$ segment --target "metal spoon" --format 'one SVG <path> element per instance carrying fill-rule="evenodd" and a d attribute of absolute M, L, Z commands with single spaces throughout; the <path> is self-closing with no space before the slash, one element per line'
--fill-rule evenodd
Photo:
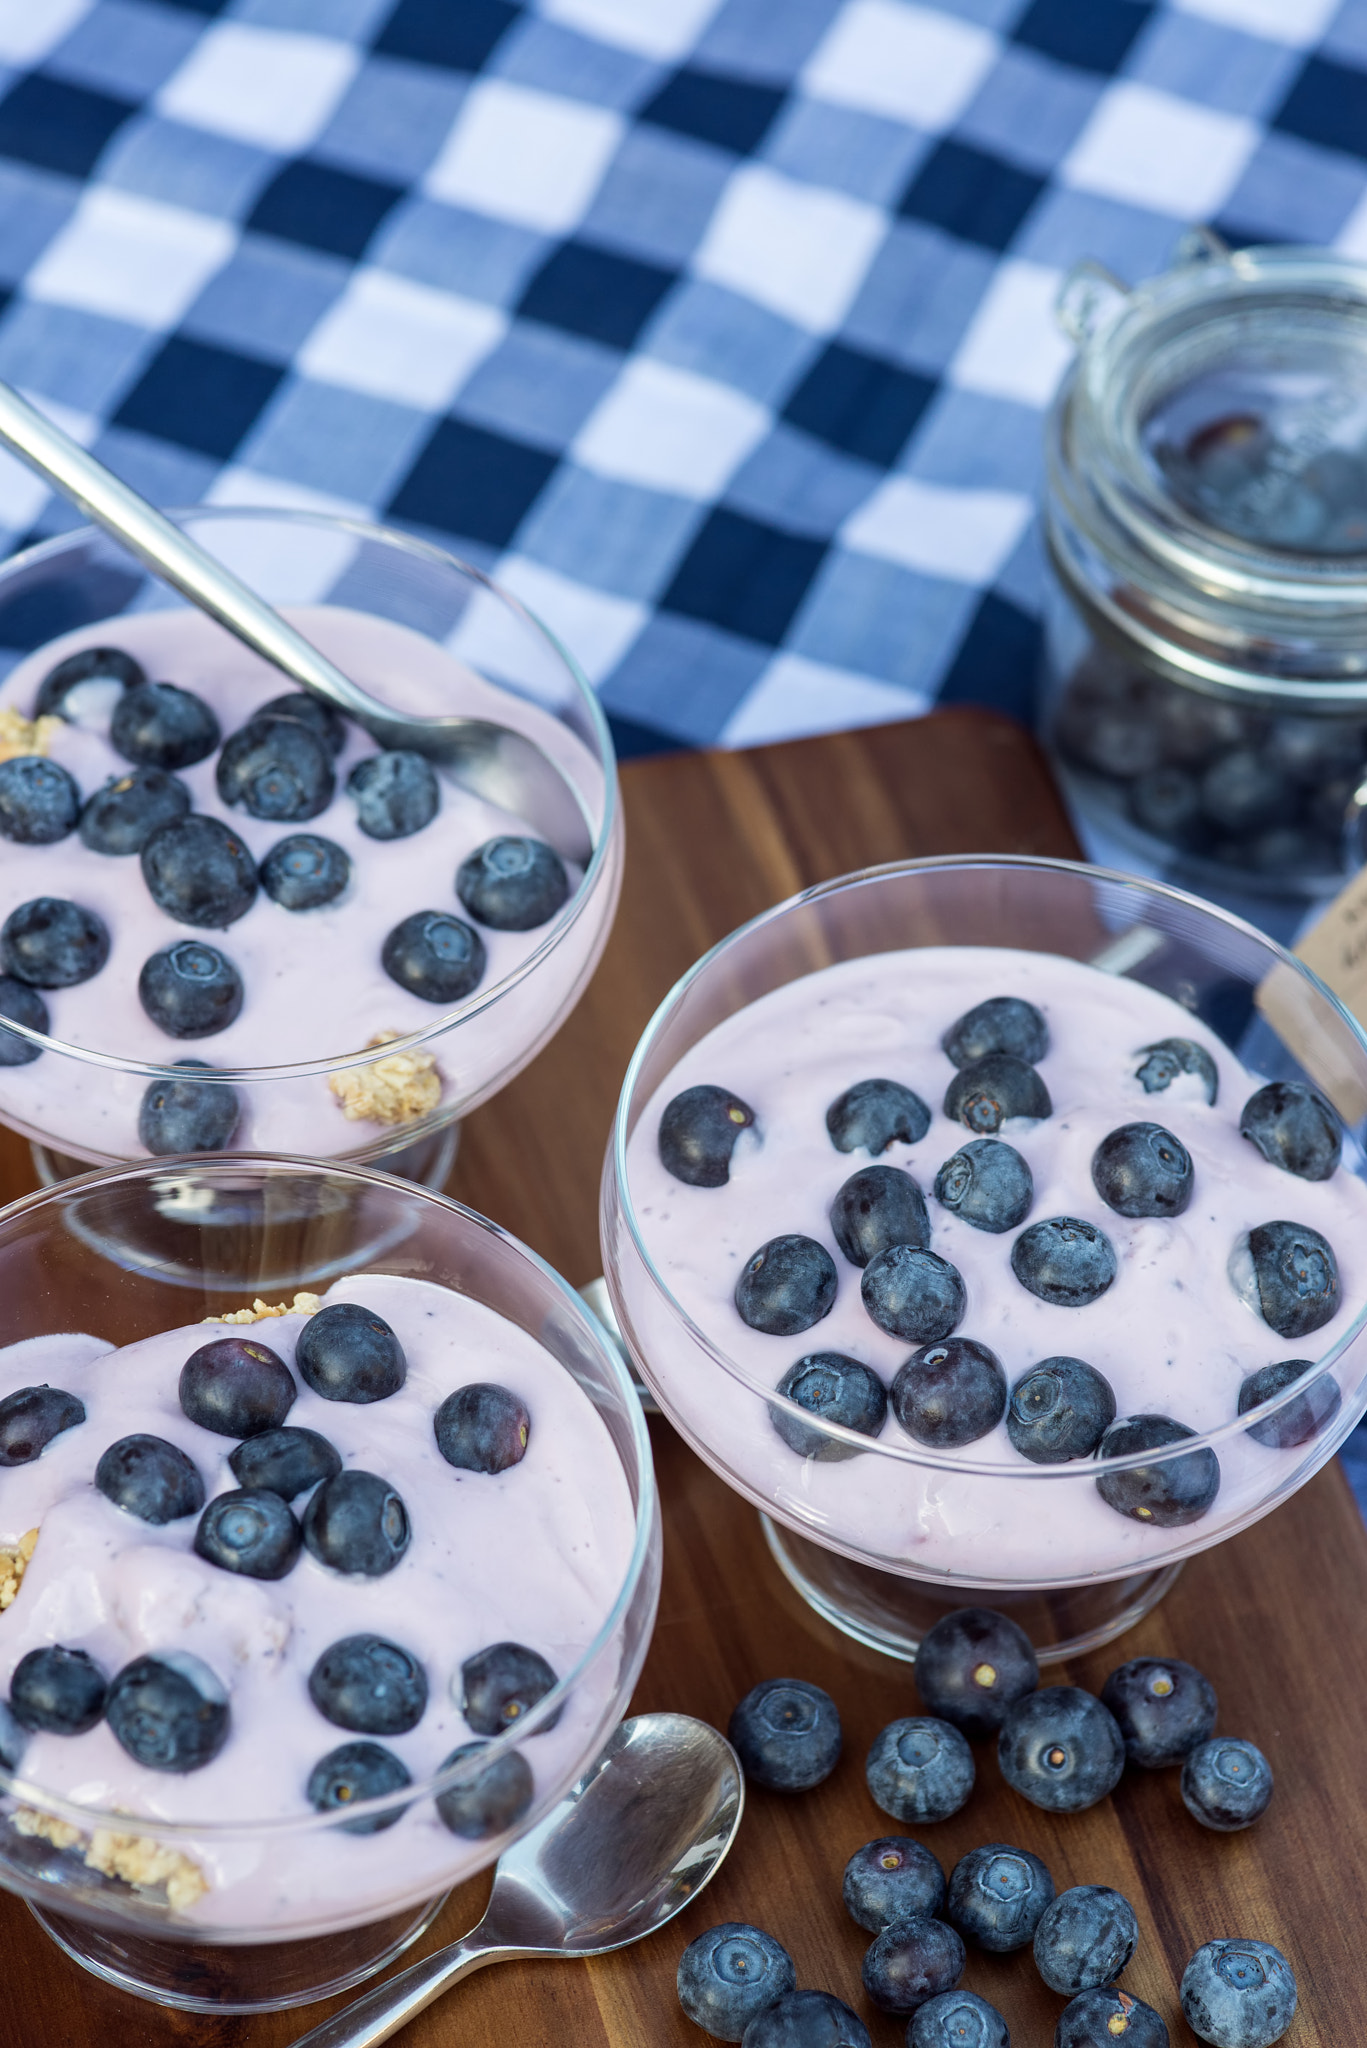
<path fill-rule="evenodd" d="M 493 1962 L 536 1956 L 595 1956 L 628 1945 L 661 1928 L 706 1886 L 734 1841 L 743 1808 L 743 1776 L 731 1745 L 710 1725 L 683 1714 L 654 1713 L 623 1721 L 592 1768 L 546 1817 L 500 1857 L 485 1917 L 469 1935 L 386 1981 L 295 2042 L 292 2048 L 377 2048 L 461 1978 Z"/>
<path fill-rule="evenodd" d="M 390 708 L 369 696 L 231 572 L 9 386 L 0 381 L 0 441 L 168 583 L 295 682 L 350 715 L 385 748 L 415 750 L 446 766 L 455 780 L 478 795 L 525 818 L 564 856 L 584 866 L 592 851 L 591 831 L 581 803 L 563 771 L 530 738 L 489 720 L 462 716 L 419 717 Z"/>

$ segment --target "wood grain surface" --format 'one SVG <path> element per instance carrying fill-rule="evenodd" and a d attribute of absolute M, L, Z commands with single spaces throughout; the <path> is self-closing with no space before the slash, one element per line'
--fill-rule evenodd
<path fill-rule="evenodd" d="M 1367 1986 L 1357 1953 L 1365 1873 L 1361 1703 L 1367 1699 L 1367 1539 L 1337 1465 L 1256 1529 L 1190 1564 L 1167 1601 L 1117 1648 L 1081 1661 L 1065 1675 L 1095 1689 L 1122 1656 L 1163 1653 L 1200 1663 L 1221 1695 L 1220 1727 L 1263 1746 L 1278 1773 L 1274 1804 L 1255 1829 L 1229 1838 L 1206 1833 L 1184 1813 L 1174 1773 L 1128 1773 L 1114 1796 L 1080 1817 L 1048 1817 L 1001 1783 L 990 1744 L 977 1746 L 979 1785 L 962 1813 L 921 1833 L 946 1867 L 978 1842 L 1017 1842 L 1044 1857 L 1057 1883 L 1104 1882 L 1124 1891 L 1139 1913 L 1141 1943 L 1124 1985 L 1164 2013 L 1176 2044 L 1193 2041 L 1177 2007 L 1176 1984 L 1190 1951 L 1213 1935 L 1260 1935 L 1292 1957 L 1302 1990 L 1290 2048 L 1342 2048 L 1367 2038 Z M 729 755 L 669 757 L 625 769 L 630 854 L 621 914 L 601 969 L 574 1017 L 530 1069 L 468 1123 L 450 1191 L 511 1227 L 578 1283 L 598 1271 L 595 1191 L 620 1076 L 642 1026 L 675 977 L 727 929 L 796 888 L 873 861 L 944 851 L 1075 852 L 1067 822 L 1035 748 L 1017 728 L 980 712 L 947 711 L 910 725 Z M 467 1981 L 407 2030 L 405 2048 L 699 2048 L 704 2039 L 677 2008 L 673 1975 L 685 1941 L 719 1919 L 755 1920 L 792 1951 L 801 1985 L 832 1989 L 864 2014 L 877 2048 L 898 2048 L 906 2028 L 868 2007 L 858 1973 L 867 1940 L 839 1904 L 842 1867 L 862 1841 L 897 1828 L 869 1800 L 861 1764 L 877 1729 L 918 1706 L 910 1672 L 840 1637 L 808 1612 L 771 1564 L 755 1517 L 658 1420 L 652 1424 L 667 1533 L 661 1619 L 634 1707 L 686 1709 L 724 1727 L 734 1702 L 761 1677 L 801 1675 L 829 1689 L 842 1711 L 847 1749 L 833 1777 L 811 1794 L 788 1798 L 753 1790 L 736 1849 L 704 1898 L 648 1943 L 593 1963 L 507 1964 Z M 55 1951 L 16 1900 L 0 1897 L 1 2048 L 282 2048 L 344 1999 L 291 2014 L 224 2020 L 169 2014 L 106 1990 Z M 1048 2048 L 1061 2002 L 1040 1983 L 1027 1953 L 1002 1959 L 971 1952 L 964 1982 L 1006 2013 L 1017 2048 Z M 480 1917 L 488 1877 L 462 1886 L 416 1954 L 454 1938 Z M 0 1144 L 0 1194 L 9 1199 L 32 1183 L 26 1152 L 6 1136 Z"/>

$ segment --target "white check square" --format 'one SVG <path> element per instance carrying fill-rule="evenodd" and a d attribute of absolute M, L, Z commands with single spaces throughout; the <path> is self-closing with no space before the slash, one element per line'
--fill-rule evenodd
<path fill-rule="evenodd" d="M 145 328 L 168 329 L 177 323 L 209 279 L 229 257 L 237 241 L 236 230 L 225 221 L 99 185 L 87 188 L 74 213 L 24 280 L 29 298 L 72 306 L 122 319 Z"/>
<path fill-rule="evenodd" d="M 17 66 L 34 65 L 61 42 L 92 9 L 96 0 L 0 0 L 0 62 Z"/>
<path fill-rule="evenodd" d="M 331 38 L 234 22 L 221 22 L 206 29 L 183 62 L 156 94 L 155 107 L 165 117 L 282 153 L 306 148 L 323 129 L 359 69 L 360 55 L 352 46 Z"/>
<path fill-rule="evenodd" d="M 536 617 L 556 635 L 595 685 L 601 683 L 615 668 L 650 617 L 650 607 L 640 602 L 606 593 L 569 578 L 524 556 L 507 556 L 499 562 L 493 574 L 499 584 L 521 600 Z"/>
<path fill-rule="evenodd" d="M 1073 346 L 1058 325 L 1056 307 L 1062 273 L 1019 259 L 1008 259 L 999 264 L 948 368 L 948 381 L 962 388 L 1040 408 L 1048 404 L 1073 355 Z"/>
<path fill-rule="evenodd" d="M 719 737 L 719 744 L 732 749 L 782 740 L 893 722 L 918 715 L 928 708 L 927 694 L 896 687 L 852 671 L 837 668 L 791 653 L 779 654 L 731 716 Z"/>
<path fill-rule="evenodd" d="M 731 387 L 647 357 L 632 357 L 578 433 L 570 452 L 583 467 L 612 478 L 704 500 L 715 497 L 772 426 L 768 409 Z"/>
<path fill-rule="evenodd" d="M 1218 213 L 1260 142 L 1260 128 L 1250 120 L 1205 107 L 1142 84 L 1122 80 L 1108 87 L 1059 170 L 1067 185 L 1186 220 L 1202 220 Z"/>
<path fill-rule="evenodd" d="M 887 231 L 887 218 L 878 208 L 829 189 L 796 181 L 757 163 L 742 166 L 727 183 L 693 261 L 695 274 L 761 303 L 812 333 L 832 333 L 844 318 Z"/>
<path fill-rule="evenodd" d="M 944 486 L 900 476 L 888 476 L 845 522 L 839 535 L 844 547 L 923 573 L 981 586 L 991 584 L 1009 558 L 1031 518 L 1032 502 L 1022 494 Z"/>
<path fill-rule="evenodd" d="M 495 308 L 370 268 L 354 273 L 346 289 L 309 335 L 296 361 L 305 374 L 398 403 L 442 412 L 477 364 L 497 345 L 507 331 L 507 317 Z"/>
<path fill-rule="evenodd" d="M 1319 41 L 1340 8 L 1340 0 L 1170 0 L 1178 11 L 1203 17 L 1247 34 L 1299 48 L 1307 48 Z"/>
<path fill-rule="evenodd" d="M 423 182 L 428 197 L 480 211 L 547 233 L 565 233 L 579 222 L 624 134 L 624 119 L 614 112 L 494 78 L 481 78 L 471 88 L 442 149 Z"/>
<path fill-rule="evenodd" d="M 952 18 L 951 14 L 897 0 L 848 0 L 801 72 L 802 87 L 814 97 L 939 133 L 955 121 L 976 91 L 999 54 L 999 40 L 983 28 Z"/>
<path fill-rule="evenodd" d="M 578 30 L 596 40 L 617 45 L 660 60 L 678 59 L 692 48 L 707 21 L 717 10 L 718 0 L 541 0 L 540 12 L 546 18 Z"/>

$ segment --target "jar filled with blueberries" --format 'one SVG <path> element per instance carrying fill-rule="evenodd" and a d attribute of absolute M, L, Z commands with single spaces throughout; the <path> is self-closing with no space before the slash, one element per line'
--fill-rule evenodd
<path fill-rule="evenodd" d="M 1071 799 L 1100 842 L 1207 893 L 1307 899 L 1335 892 L 1367 851 L 1367 346 L 1367 264 L 1329 252 L 1279 247 L 1232 251 L 1203 230 L 1186 240 L 1175 267 L 1131 291 L 1093 264 L 1079 265 L 1065 285 L 1059 312 L 1079 351 L 1050 416 L 1047 439 L 1046 538 L 1057 580 L 1049 600 L 1045 732 Z"/>

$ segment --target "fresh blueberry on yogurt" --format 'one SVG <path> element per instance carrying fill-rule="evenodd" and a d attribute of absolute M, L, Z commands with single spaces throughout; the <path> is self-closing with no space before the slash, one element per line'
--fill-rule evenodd
<path fill-rule="evenodd" d="M 179 923 L 223 930 L 249 911 L 259 888 L 256 867 L 248 848 L 236 832 L 219 819 L 193 813 L 177 822 L 162 826 L 149 837 L 141 852 L 141 870 L 148 889 L 158 906 Z"/>
<path fill-rule="evenodd" d="M 661 1117 L 658 1135 L 659 1158 L 669 1174 L 690 1186 L 714 1188 L 728 1183 L 735 1144 L 742 1131 L 756 1126 L 755 1112 L 728 1089 L 710 1084 L 699 1084 L 682 1091 L 668 1103 Z"/>
<path fill-rule="evenodd" d="M 193 1548 L 198 1555 L 223 1570 L 259 1580 L 277 1580 L 285 1576 L 297 1562 L 302 1546 L 301 1529 L 285 1500 L 271 1491 L 253 1491 L 242 1489 L 217 1495 L 205 1508 L 198 1524 Z"/>
<path fill-rule="evenodd" d="M 0 975 L 0 1018 L 7 1018 L 45 1034 L 50 1034 L 50 1020 L 47 1007 L 38 991 L 12 975 Z M 0 1067 L 27 1065 L 42 1056 L 43 1048 L 32 1043 L 18 1033 L 0 1028 Z"/>
<path fill-rule="evenodd" d="M 174 771 L 187 768 L 207 758 L 220 743 L 220 726 L 214 713 L 200 697 L 171 683 L 138 683 L 124 690 L 116 702 L 109 727 L 109 741 L 119 754 L 139 765 Z"/>
<path fill-rule="evenodd" d="M 1179 1216 L 1190 1204 L 1194 1183 L 1194 1169 L 1190 1153 L 1176 1136 L 1157 1123 L 1140 1122 L 1124 1125 L 1109 1133 L 1096 1148 L 1091 1167 L 1093 1184 L 1103 1200 L 1115 1212 L 1128 1218 Z"/>
<path fill-rule="evenodd" d="M 191 810 L 190 791 L 178 777 L 157 767 L 138 767 L 110 780 L 86 801 L 79 818 L 80 839 L 91 852 L 111 857 L 125 857 L 141 853 L 152 833 L 183 820 Z"/>
<path fill-rule="evenodd" d="M 138 996 L 146 1015 L 162 1030 L 174 1038 L 196 1038 L 214 1035 L 235 1021 L 241 1011 L 245 994 L 241 977 L 234 963 L 220 950 L 200 941 L 180 940 L 150 956 L 139 973 Z"/>
<path fill-rule="evenodd" d="M 286 910 L 298 912 L 316 909 L 334 901 L 347 889 L 351 874 L 351 861 L 343 849 L 332 841 L 318 834 L 296 834 L 276 843 L 260 866 L 260 883 L 268 896 Z"/>
<path fill-rule="evenodd" d="M 834 1423 L 872 1438 L 882 1432 L 889 1398 L 883 1382 L 870 1367 L 841 1353 L 822 1351 L 803 1356 L 778 1382 L 776 1391 L 811 1414 L 820 1423 Z M 840 1461 L 859 1454 L 854 1447 L 831 1437 L 821 1426 L 807 1426 L 775 1405 L 770 1405 L 770 1418 L 781 1439 L 801 1457 L 812 1457 L 825 1462 Z"/>
<path fill-rule="evenodd" d="M 411 1775 L 401 1760 L 383 1745 L 367 1740 L 341 1745 L 320 1759 L 309 1775 L 306 1791 L 310 1804 L 319 1812 L 331 1812 L 402 1790 L 411 1783 Z M 407 1809 L 402 1803 L 340 1823 L 344 1832 L 368 1836 L 397 1824 Z"/>
<path fill-rule="evenodd" d="M 319 1562 L 341 1573 L 378 1577 L 396 1568 L 408 1550 L 412 1534 L 407 1508 L 397 1491 L 380 1476 L 355 1468 L 344 1470 L 319 1484 L 305 1508 L 302 1526 L 305 1545 Z"/>
<path fill-rule="evenodd" d="M 825 1119 L 828 1133 L 837 1150 L 846 1153 L 862 1148 L 875 1158 L 895 1142 L 911 1144 L 921 1141 L 930 1125 L 930 1110 L 921 1098 L 905 1084 L 884 1078 L 872 1078 L 855 1083 L 828 1106 Z"/>
<path fill-rule="evenodd" d="M 119 691 L 144 685 L 147 681 L 146 673 L 138 661 L 124 651 L 109 647 L 95 647 L 81 650 L 67 657 L 48 672 L 40 684 L 33 709 L 34 718 L 53 715 L 68 719 L 71 715 L 68 699 L 74 690 L 90 683 L 112 685 Z"/>
<path fill-rule="evenodd" d="M 1189 1039 L 1174 1037 L 1164 1039 L 1141 1048 L 1136 1076 L 1146 1093 L 1165 1092 L 1183 1074 L 1193 1075 L 1200 1081 L 1208 1105 L 1214 1106 L 1218 1095 L 1218 1071 L 1210 1054 L 1202 1047 Z"/>
<path fill-rule="evenodd" d="M 437 1794 L 434 1803 L 440 1819 L 451 1833 L 464 1839 L 485 1840 L 514 1826 L 530 1807 L 535 1792 L 531 1769 L 520 1751 L 513 1749 L 502 1754 L 474 1776 L 466 1778 Z M 440 1768 L 443 1772 L 488 1748 L 488 1742 L 478 1740 L 461 1745 L 447 1757 Z"/>
<path fill-rule="evenodd" d="M 954 1330 L 966 1312 L 967 1296 L 962 1277 L 955 1267 L 935 1252 L 896 1244 L 875 1256 L 864 1270 L 861 1285 L 862 1302 L 874 1323 L 889 1334 L 915 1344 L 938 1344 Z"/>
<path fill-rule="evenodd" d="M 451 1392 L 438 1407 L 434 1419 L 434 1433 L 441 1456 L 453 1467 L 483 1474 L 497 1474 L 517 1465 L 526 1454 L 532 1420 L 524 1402 L 508 1388 L 492 1382 L 475 1382 Z"/>
<path fill-rule="evenodd" d="M 296 1345 L 295 1362 L 307 1386 L 326 1400 L 365 1404 L 388 1398 L 404 1385 L 408 1367 L 403 1347 L 390 1325 L 379 1315 L 357 1303 L 345 1302 L 328 1305 L 309 1318 L 301 1331 Z"/>
<path fill-rule="evenodd" d="M 292 1374 L 279 1355 L 255 1338 L 225 1337 L 204 1344 L 191 1355 L 182 1368 L 177 1386 L 180 1405 L 188 1419 L 202 1428 L 239 1440 L 281 1426 L 294 1402 L 297 1391 Z"/>
<path fill-rule="evenodd" d="M 1342 1148 L 1342 1124 L 1330 1104 L 1318 1091 L 1300 1082 L 1272 1082 L 1257 1090 L 1244 1105 L 1239 1124 L 1240 1131 L 1272 1165 L 1309 1182 L 1329 1179 L 1339 1164 Z"/>
<path fill-rule="evenodd" d="M 1034 1068 L 1009 1053 L 992 1053 L 960 1069 L 947 1089 L 943 1104 L 945 1116 L 960 1122 L 976 1135 L 994 1135 L 1011 1118 L 1045 1119 L 1052 1115 L 1052 1102 L 1044 1082 Z"/>
<path fill-rule="evenodd" d="M 860 1169 L 843 1183 L 830 1206 L 830 1222 L 838 1247 L 846 1259 L 856 1267 L 865 1268 L 876 1255 L 894 1245 L 907 1245 L 922 1249 L 929 1245 L 930 1227 L 924 1195 L 911 1175 L 899 1167 L 875 1164 Z"/>
<path fill-rule="evenodd" d="M 1237 1292 L 1280 1337 L 1294 1340 L 1313 1333 L 1332 1319 L 1342 1303 L 1337 1262 L 1332 1248 L 1321 1232 L 1295 1222 L 1279 1220 L 1253 1227 L 1236 1246 L 1230 1262 L 1230 1273 Z"/>
<path fill-rule="evenodd" d="M 507 835 L 487 841 L 473 851 L 457 868 L 455 891 L 464 908 L 476 921 L 492 929 L 523 932 L 545 925 L 563 906 L 570 893 L 571 883 L 561 859 L 548 844 L 532 837 Z"/>
<path fill-rule="evenodd" d="M 48 990 L 76 986 L 96 976 L 107 962 L 110 944 L 108 931 L 98 915 L 67 899 L 40 896 L 17 907 L 0 928 L 0 963 L 8 975 L 35 988 Z"/>
<path fill-rule="evenodd" d="M 1008 1434 L 1015 1449 L 1036 1464 L 1056 1463 L 1092 1455 L 1116 1414 L 1116 1400 L 1105 1377 L 1083 1360 L 1062 1354 L 1045 1359 L 1022 1375 L 1012 1388 L 1006 1417 Z"/>
<path fill-rule="evenodd" d="M 1018 1226 L 1027 1216 L 1033 1200 L 1033 1178 L 1028 1163 L 1014 1147 L 996 1138 L 974 1139 L 944 1162 L 936 1176 L 933 1189 L 938 1203 L 978 1230 L 998 1234 Z"/>
<path fill-rule="evenodd" d="M 290 1501 L 342 1470 L 340 1457 L 334 1446 L 320 1433 L 294 1425 L 265 1431 L 241 1443 L 229 1456 L 229 1465 L 241 1487 L 250 1491 L 269 1490 Z"/>
<path fill-rule="evenodd" d="M 823 1246 L 801 1234 L 787 1234 L 768 1241 L 748 1259 L 734 1288 L 735 1305 L 743 1320 L 752 1328 L 770 1335 L 789 1337 L 800 1333 L 826 1317 L 835 1301 L 838 1283 L 835 1264 Z"/>
<path fill-rule="evenodd" d="M 30 1650 L 18 1662 L 11 1678 L 9 1706 L 21 1728 L 73 1737 L 87 1732 L 103 1719 L 109 1683 L 97 1664 L 84 1649 L 52 1645 Z"/>
<path fill-rule="evenodd" d="M 22 755 L 0 761 L 0 836 L 20 844 L 41 845 L 58 842 L 74 830 L 81 812 L 81 795 L 74 778 L 62 766 L 40 755 Z"/>
<path fill-rule="evenodd" d="M 122 1438 L 107 1448 L 96 1465 L 94 1482 L 98 1490 L 118 1508 L 150 1524 L 161 1525 L 198 1513 L 205 1501 L 205 1489 L 201 1475 L 191 1459 L 176 1446 L 152 1434 L 140 1432 Z"/>
<path fill-rule="evenodd" d="M 478 986 L 488 961 L 483 941 L 469 924 L 449 913 L 426 910 L 413 913 L 392 929 L 383 943 L 380 957 L 385 971 L 398 985 L 424 1001 L 447 1004 L 461 1001 Z"/>
<path fill-rule="evenodd" d="M 226 1083 L 191 1079 L 188 1072 L 185 1078 L 155 1080 L 147 1086 L 139 1112 L 138 1134 L 147 1151 L 154 1156 L 220 1150 L 227 1146 L 239 1121 L 240 1105 L 236 1091 Z M 206 1073 L 212 1071 L 202 1061 L 184 1060 L 175 1063 L 178 1068 Z"/>
<path fill-rule="evenodd" d="M 17 1389 L 0 1400 L 0 1467 L 12 1467 L 28 1463 L 37 1458 L 58 1435 L 86 1421 L 86 1410 L 80 1399 L 62 1389 L 44 1385 Z"/>
<path fill-rule="evenodd" d="M 171 1650 L 140 1657 L 121 1669 L 110 1686 L 106 1704 L 106 1720 L 117 1741 L 134 1760 L 150 1769 L 179 1774 L 201 1768 L 213 1760 L 229 1737 L 231 1716 L 228 1694 L 219 1679 L 201 1660 L 186 1652 Z"/>
<path fill-rule="evenodd" d="M 283 694 L 262 704 L 253 715 L 260 721 L 293 720 L 306 726 L 326 747 L 333 756 L 339 755 L 346 745 L 348 734 L 348 720 L 337 708 L 308 691 L 296 691 Z"/>
<path fill-rule="evenodd" d="M 1007 1383 L 1000 1362 L 988 1347 L 970 1338 L 953 1336 L 918 1350 L 899 1370 L 891 1388 L 891 1403 L 900 1425 L 914 1440 L 937 1449 L 956 1448 L 980 1439 L 1000 1423 L 1007 1404 Z"/>
<path fill-rule="evenodd" d="M 1044 1016 L 1034 1005 L 1019 997 L 1004 996 L 986 999 L 969 1010 L 950 1027 L 941 1040 L 942 1050 L 955 1066 L 961 1070 L 993 1054 L 1005 1054 L 1032 1066 L 1049 1050 L 1049 1032 Z"/>
<path fill-rule="evenodd" d="M 330 747 L 307 725 L 295 718 L 272 718 L 258 714 L 225 741 L 215 770 L 217 791 L 224 804 L 245 809 L 252 817 L 277 822 L 303 822 L 316 816 L 328 806 L 336 790 Z"/>
<path fill-rule="evenodd" d="M 1083 1307 L 1098 1299 L 1113 1283 L 1119 1270 L 1115 1252 L 1107 1236 L 1093 1225 L 1075 1217 L 1063 1216 L 1038 1221 L 1022 1232 L 1012 1248 L 1011 1264 L 1018 1281 L 1037 1297 L 1054 1306 Z"/>
<path fill-rule="evenodd" d="M 1161 1527 L 1180 1527 L 1201 1518 L 1211 1507 L 1220 1487 L 1220 1467 L 1215 1451 L 1205 1448 L 1112 1473 L 1100 1472 L 1096 1479 L 1097 1490 L 1109 1506 L 1125 1516 Z M 1168 1448 L 1193 1438 L 1196 1432 L 1164 1415 L 1145 1414 L 1118 1420 L 1105 1431 L 1096 1452 L 1101 1460 Z"/>
<path fill-rule="evenodd" d="M 428 1679 L 422 1662 L 403 1646 L 370 1632 L 340 1639 L 318 1657 L 308 1679 L 309 1695 L 318 1711 L 334 1725 L 354 1732 L 393 1735 L 408 1733 L 420 1723 L 428 1703 Z"/>
<path fill-rule="evenodd" d="M 464 1718 L 477 1735 L 494 1736 L 521 1721 L 558 1682 L 556 1672 L 541 1654 L 520 1643 L 504 1641 L 491 1645 L 465 1661 L 460 1669 L 458 1699 Z M 542 1724 L 536 1733 L 547 1733 L 559 1721 L 560 1709 Z"/>
<path fill-rule="evenodd" d="M 1312 1380 L 1299 1395 L 1275 1413 L 1249 1425 L 1246 1433 L 1259 1443 L 1277 1449 L 1294 1447 L 1313 1439 L 1341 1409 L 1342 1392 L 1332 1374 L 1325 1373 Z M 1276 1396 L 1313 1369 L 1313 1360 L 1292 1358 L 1267 1365 L 1246 1376 L 1239 1389 L 1238 1414 L 1244 1414 Z"/>
<path fill-rule="evenodd" d="M 409 749 L 378 752 L 359 761 L 348 776 L 347 789 L 355 804 L 359 829 L 372 839 L 387 841 L 411 836 L 430 824 L 440 805 L 439 781 L 427 759 Z"/>

